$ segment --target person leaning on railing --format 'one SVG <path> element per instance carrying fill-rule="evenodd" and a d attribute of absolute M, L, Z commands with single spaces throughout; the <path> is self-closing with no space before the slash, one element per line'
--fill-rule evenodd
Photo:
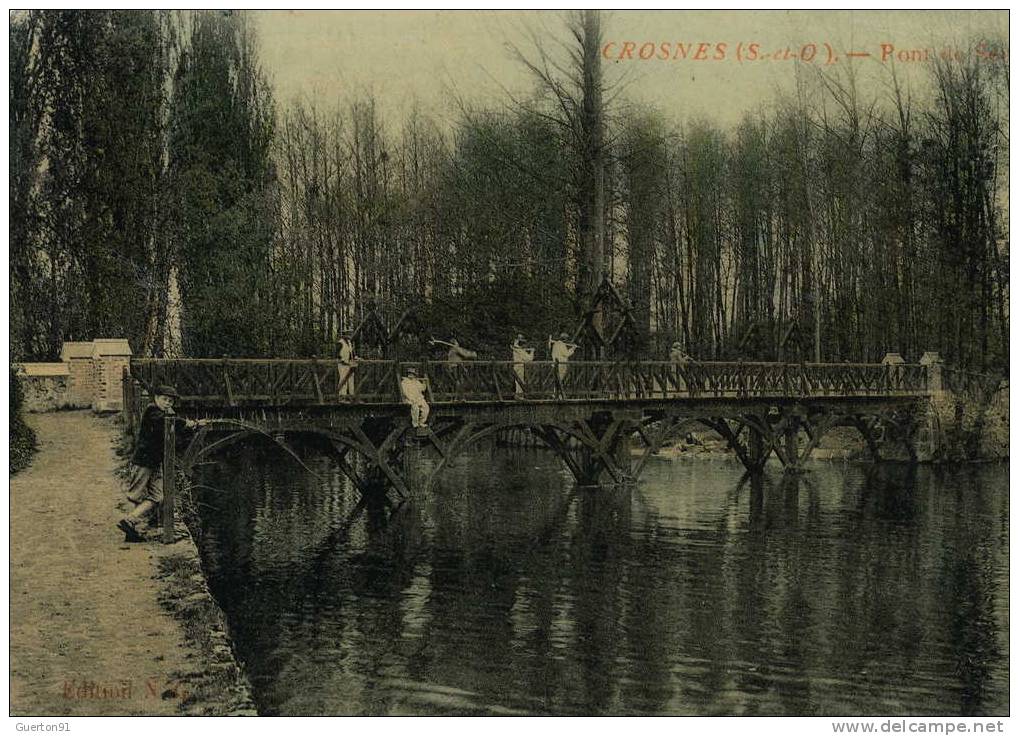
<path fill-rule="evenodd" d="M 153 389 L 153 403 L 145 409 L 140 424 L 131 461 L 132 469 L 127 499 L 136 506 L 130 513 L 118 522 L 117 527 L 125 533 L 125 542 L 139 542 L 144 540 L 136 526 L 154 511 L 156 505 L 163 502 L 163 485 L 162 468 L 164 457 L 164 436 L 165 418 L 174 417 L 174 405 L 180 396 L 173 387 L 164 385 Z M 179 420 L 188 428 L 193 428 L 205 423 L 204 420 L 188 420 Z"/>

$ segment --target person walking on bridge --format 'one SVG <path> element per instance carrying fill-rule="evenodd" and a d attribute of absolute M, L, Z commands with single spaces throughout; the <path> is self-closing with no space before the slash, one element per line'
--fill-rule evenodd
<path fill-rule="evenodd" d="M 354 371 L 356 363 L 352 333 L 348 331 L 342 331 L 338 343 L 338 357 L 339 361 L 338 372 L 339 387 L 338 392 L 340 398 L 350 397 L 354 395 Z"/>
<path fill-rule="evenodd" d="M 172 386 L 162 385 L 153 390 L 153 403 L 146 408 L 142 417 L 131 461 L 132 467 L 131 481 L 127 497 L 135 505 L 135 509 L 117 523 L 118 528 L 125 533 L 125 542 L 141 542 L 143 538 L 136 526 L 152 512 L 163 500 L 163 485 L 162 468 L 164 456 L 164 434 L 165 418 L 174 416 L 174 404 L 180 396 Z M 189 429 L 203 424 L 204 420 L 179 420 Z"/>
<path fill-rule="evenodd" d="M 428 385 L 427 378 L 419 378 L 415 367 L 411 367 L 406 370 L 406 374 L 400 381 L 400 389 L 405 402 L 410 405 L 411 426 L 415 428 L 426 428 L 430 409 L 425 396 Z"/>
<path fill-rule="evenodd" d="M 518 334 L 511 345 L 511 349 L 512 359 L 514 363 L 513 368 L 515 376 L 515 389 L 514 393 L 516 399 L 522 399 L 524 395 L 525 377 L 525 373 L 524 364 L 534 360 L 534 348 L 525 346 L 525 338 L 523 334 Z"/>

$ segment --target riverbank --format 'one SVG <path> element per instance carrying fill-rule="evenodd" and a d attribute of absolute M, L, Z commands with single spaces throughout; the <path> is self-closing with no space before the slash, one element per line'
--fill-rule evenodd
<path fill-rule="evenodd" d="M 115 527 L 123 494 L 115 475 L 118 426 L 112 418 L 98 418 L 87 410 L 30 415 L 26 420 L 38 437 L 39 450 L 30 467 L 10 478 L 11 586 L 10 670 L 12 715 L 204 715 L 254 714 L 247 683 L 234 661 L 220 610 L 208 593 L 195 546 L 182 526 L 176 544 L 126 544 Z"/>

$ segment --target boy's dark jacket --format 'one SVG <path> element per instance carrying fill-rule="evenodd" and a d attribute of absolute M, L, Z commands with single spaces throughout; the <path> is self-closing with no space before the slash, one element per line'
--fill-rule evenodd
<path fill-rule="evenodd" d="M 155 405 L 151 405 L 146 408 L 142 418 L 131 462 L 135 465 L 154 469 L 161 468 L 164 455 L 164 418 L 166 414 Z"/>

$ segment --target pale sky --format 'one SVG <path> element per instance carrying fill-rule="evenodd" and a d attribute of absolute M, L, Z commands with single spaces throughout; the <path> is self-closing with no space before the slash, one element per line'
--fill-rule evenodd
<path fill-rule="evenodd" d="M 633 42 L 633 59 L 610 62 L 607 77 L 629 79 L 622 96 L 631 101 L 654 104 L 675 121 L 701 116 L 728 125 L 775 99 L 777 90 L 792 88 L 796 66 L 814 75 L 813 69 L 842 70 L 852 62 L 865 91 L 884 91 L 892 64 L 881 61 L 882 43 L 910 56 L 896 64 L 904 78 L 922 79 L 925 62 L 915 60 L 927 49 L 938 53 L 946 43 L 959 44 L 978 36 L 1007 37 L 1008 11 L 605 11 L 605 39 L 617 43 L 608 51 L 618 55 L 626 41 Z M 474 104 L 506 104 L 504 88 L 524 94 L 533 84 L 506 47 L 511 41 L 527 52 L 530 32 L 549 42 L 549 48 L 568 39 L 560 11 L 252 11 L 261 41 L 262 64 L 274 83 L 278 103 L 285 107 L 297 98 L 312 100 L 326 110 L 361 91 L 373 91 L 389 124 L 400 122 L 415 100 L 424 112 L 449 123 L 456 118 L 455 96 Z M 747 56 L 754 42 L 760 55 L 811 53 L 806 44 L 815 44 L 816 56 L 812 64 L 785 58 L 739 62 L 736 54 Z M 689 45 L 690 58 L 703 42 L 707 56 L 724 55 L 725 59 L 675 60 L 676 44 Z M 646 43 L 659 55 L 661 43 L 667 43 L 669 59 L 638 60 L 639 48 Z M 872 54 L 848 61 L 845 52 Z M 831 52 L 838 58 L 832 65 L 825 64 Z"/>

